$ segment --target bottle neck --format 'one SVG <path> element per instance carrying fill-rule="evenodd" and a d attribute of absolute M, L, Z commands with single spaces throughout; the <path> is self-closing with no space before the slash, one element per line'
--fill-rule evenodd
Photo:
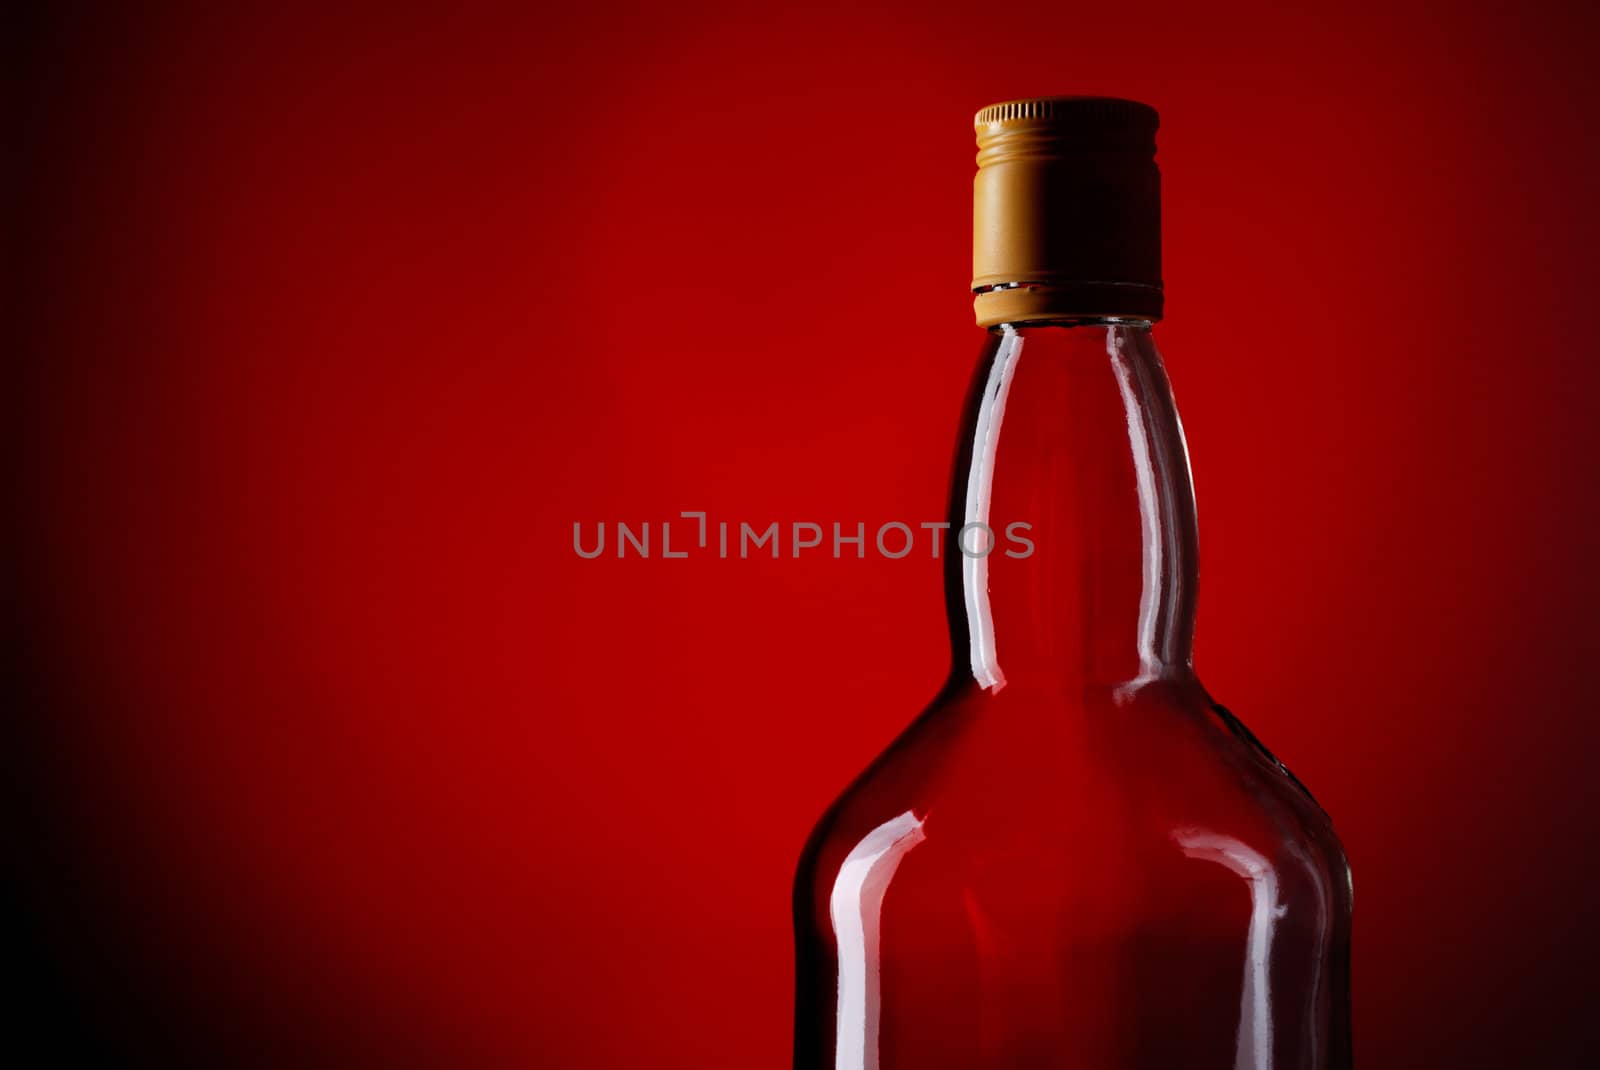
<path fill-rule="evenodd" d="M 1183 433 L 1162 363 L 1147 321 L 1088 320 L 995 328 L 990 333 L 968 398 L 951 498 L 951 551 L 946 557 L 946 586 L 956 673 L 991 691 L 1006 687 L 1137 689 L 1150 681 L 1189 678 L 1197 572 L 1195 507 Z"/>

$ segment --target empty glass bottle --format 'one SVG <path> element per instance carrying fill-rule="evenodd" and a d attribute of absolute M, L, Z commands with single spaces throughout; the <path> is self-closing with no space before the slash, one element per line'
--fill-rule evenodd
<path fill-rule="evenodd" d="M 1052 97 L 997 105 L 979 112 L 974 285 L 979 323 L 989 329 L 962 423 L 944 556 L 954 670 L 934 702 L 824 815 L 803 852 L 796 883 L 797 973 L 795 1067 L 843 1070 L 939 1070 L 943 1068 L 1328 1068 L 1349 1066 L 1350 873 L 1328 818 L 1300 783 L 1198 682 L 1190 657 L 1197 573 L 1195 512 L 1184 437 L 1151 328 L 1161 313 L 1156 112 L 1132 101 Z"/>

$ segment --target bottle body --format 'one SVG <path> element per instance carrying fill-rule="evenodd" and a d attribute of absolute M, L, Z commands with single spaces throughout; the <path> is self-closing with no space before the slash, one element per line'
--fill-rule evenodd
<path fill-rule="evenodd" d="M 954 670 L 938 698 L 825 814 L 803 853 L 794 893 L 797 936 L 796 1068 L 904 1070 L 955 1067 L 1336 1067 L 1349 1065 L 1348 956 L 1351 892 L 1345 858 L 1325 813 L 1273 757 L 1200 687 L 1189 656 L 1196 579 L 1194 513 L 1183 436 L 1148 323 L 1082 322 L 992 331 L 969 400 L 952 490 L 946 577 Z M 1032 552 L 1018 556 L 981 533 L 1024 523 Z"/>

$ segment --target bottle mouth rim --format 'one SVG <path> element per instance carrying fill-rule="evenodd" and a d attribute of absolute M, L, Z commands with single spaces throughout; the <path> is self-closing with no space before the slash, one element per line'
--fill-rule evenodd
<path fill-rule="evenodd" d="M 1161 285 L 1108 281 L 1050 283 L 1013 283 L 974 287 L 974 314 L 978 326 L 992 327 L 1007 323 L 1030 322 L 1055 322 L 1071 320 L 1138 320 L 1152 323 L 1161 319 L 1164 311 L 1164 295 Z"/>

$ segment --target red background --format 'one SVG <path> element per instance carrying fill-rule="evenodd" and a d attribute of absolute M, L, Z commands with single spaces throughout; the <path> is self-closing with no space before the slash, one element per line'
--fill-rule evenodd
<path fill-rule="evenodd" d="M 1571 1065 L 1592 1029 L 1595 600 L 1596 359 L 1586 333 L 1596 221 L 1595 16 L 1526 4 L 1278 8 L 1144 3 L 1120 6 L 569 7 L 558 11 L 61 14 L 23 37 L 22 337 L 16 378 L 23 684 L 16 851 L 35 996 L 79 1015 L 54 1045 L 202 1063 L 751 1067 L 786 1064 L 790 1010 L 789 876 L 810 821 L 933 692 L 946 665 L 938 565 L 928 560 L 580 561 L 571 550 L 572 522 L 661 521 L 693 508 L 736 522 L 935 520 L 942 514 L 955 419 L 979 341 L 967 298 L 972 112 L 993 100 L 1059 91 L 1131 95 L 1161 108 L 1169 320 L 1158 330 L 1188 427 L 1201 509 L 1204 578 L 1198 660 L 1205 681 L 1308 782 L 1335 817 L 1355 867 L 1357 1052 L 1363 1066 Z"/>

